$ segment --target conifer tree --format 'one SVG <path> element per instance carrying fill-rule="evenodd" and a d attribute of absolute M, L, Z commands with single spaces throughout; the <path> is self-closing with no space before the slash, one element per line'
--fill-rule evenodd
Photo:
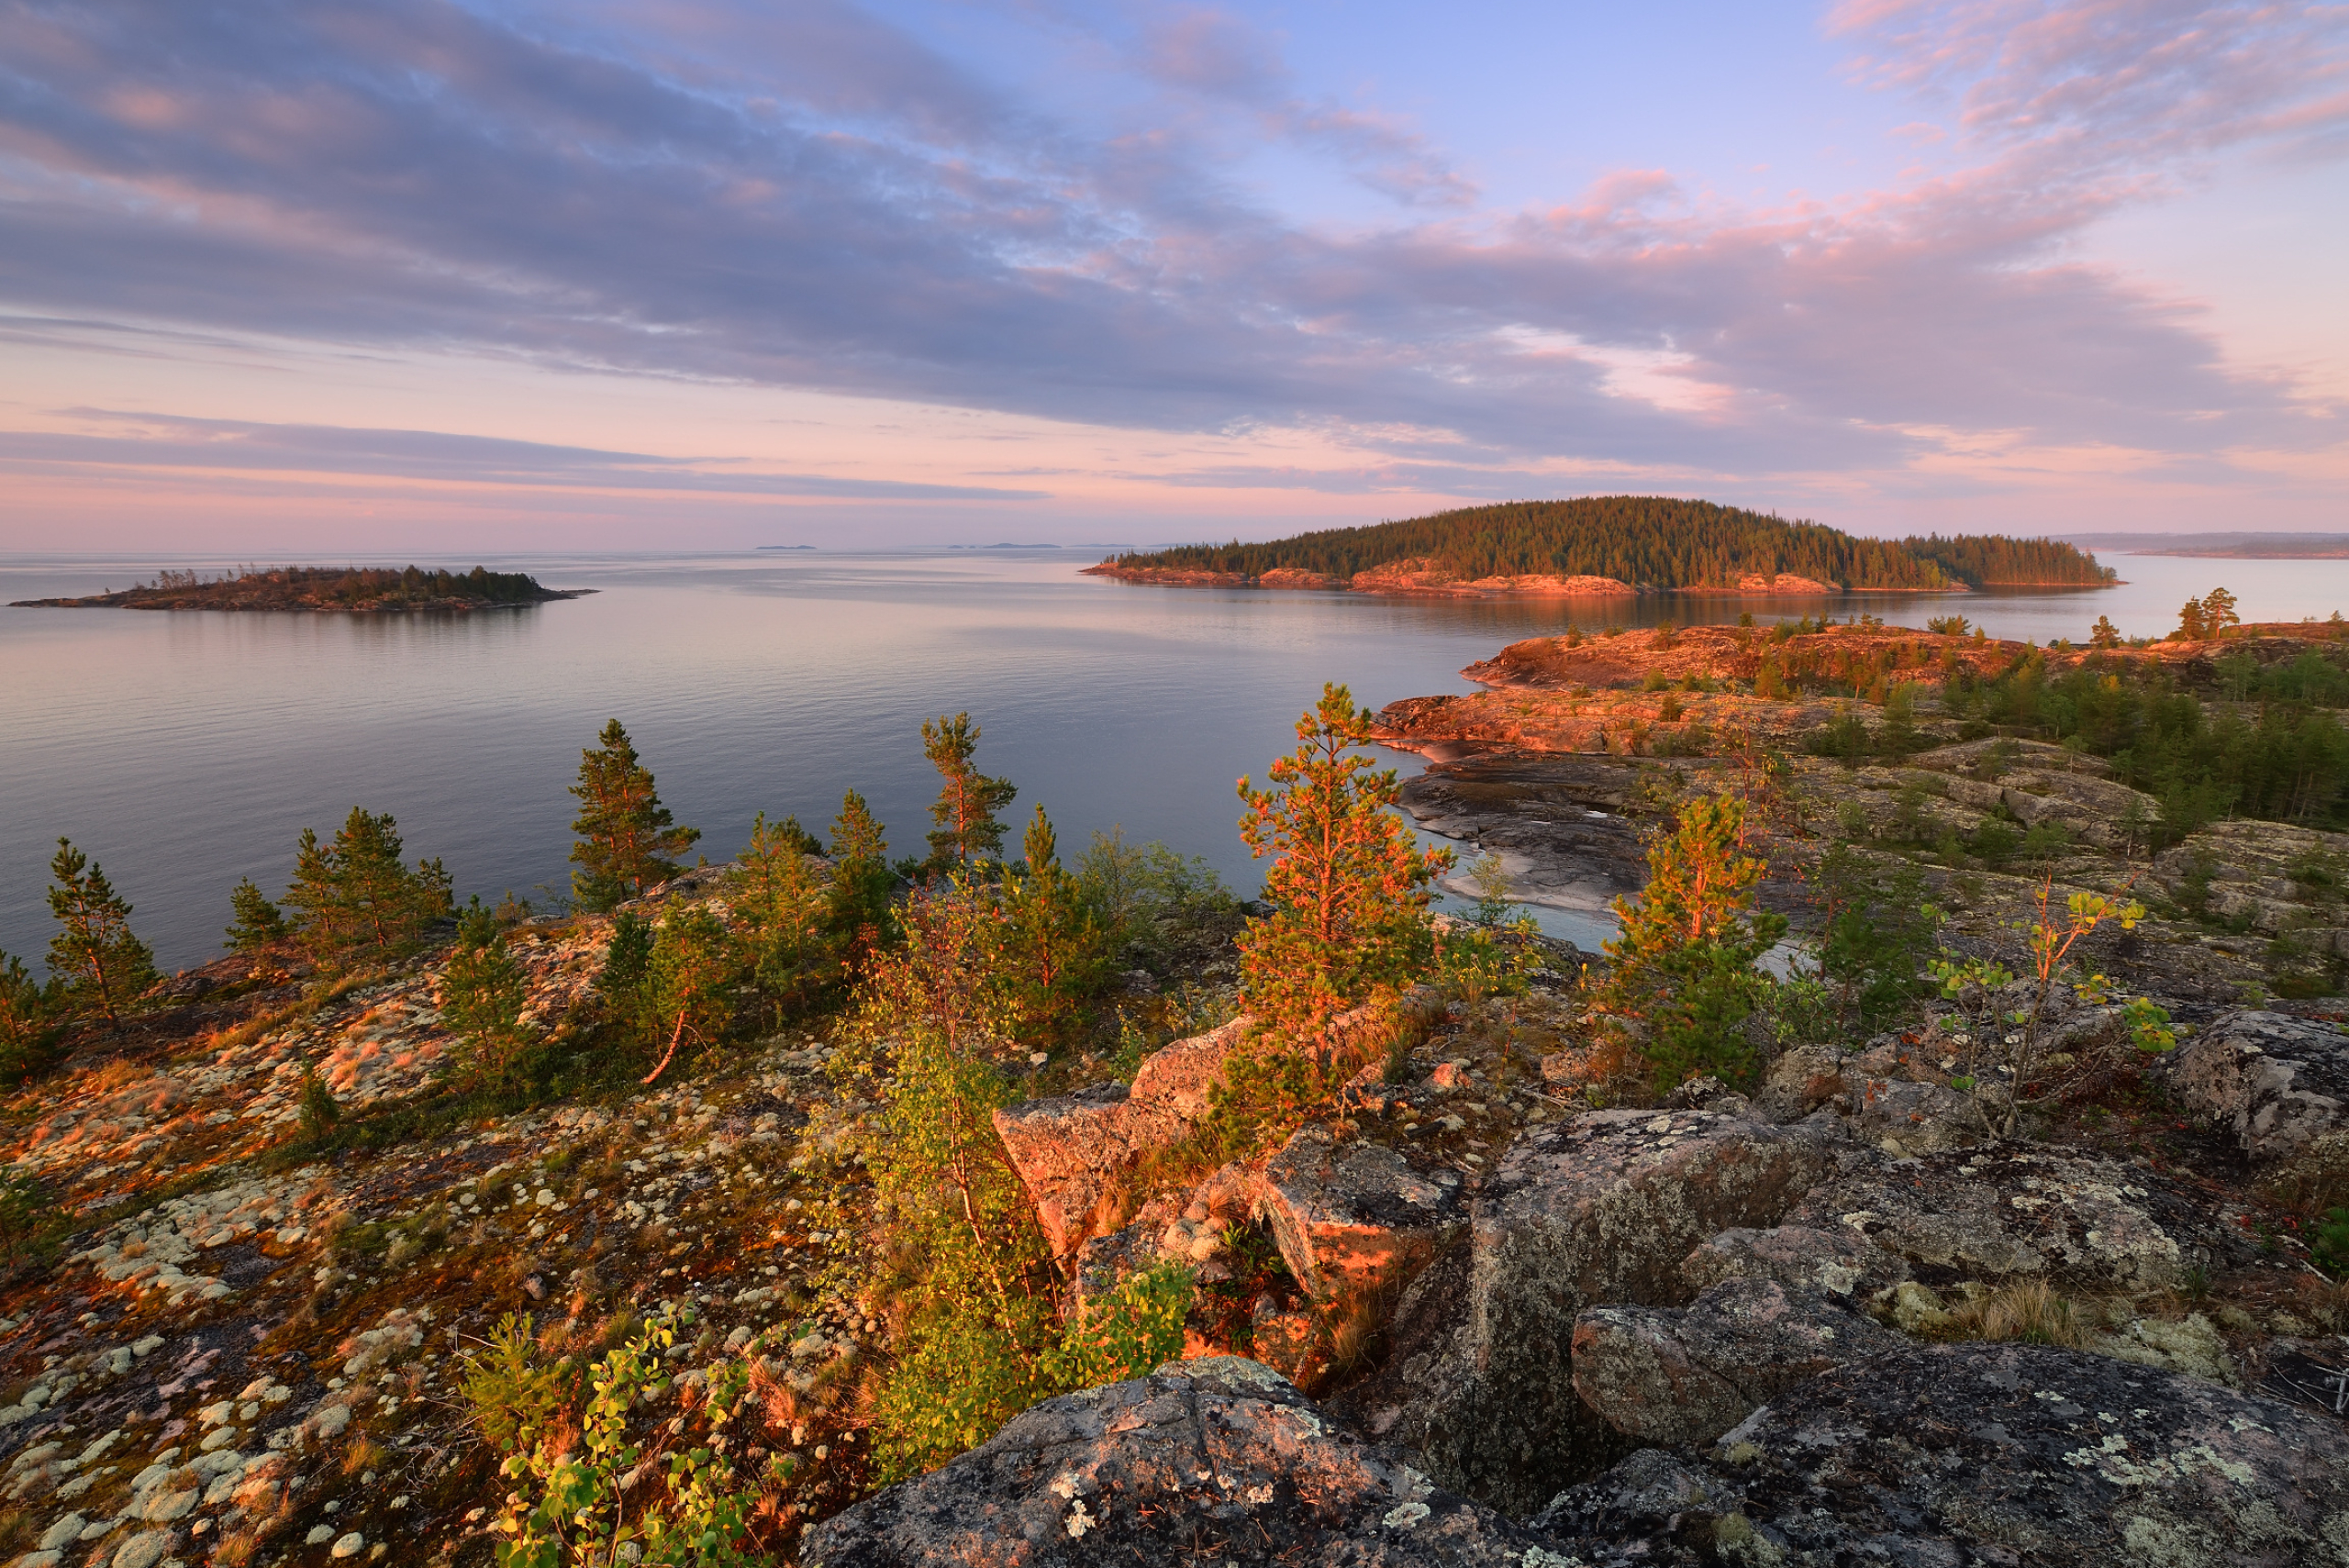
<path fill-rule="evenodd" d="M 54 1030 L 46 996 L 22 962 L 14 955 L 0 951 L 0 1084 L 13 1084 L 43 1064 Z"/>
<path fill-rule="evenodd" d="M 150 949 L 131 933 L 128 921 L 133 907 L 114 891 L 100 867 L 61 837 L 50 867 L 54 884 L 48 895 L 50 910 L 61 928 L 50 945 L 49 966 L 65 998 L 94 1010 L 118 1032 L 120 1015 L 158 979 Z"/>
<path fill-rule="evenodd" d="M 725 927 L 706 905 L 691 905 L 671 911 L 655 929 L 644 981 L 644 995 L 653 1030 L 650 1044 L 663 1051 L 646 1084 L 660 1076 L 681 1049 L 706 1047 L 719 1040 L 732 1022 L 740 967 Z"/>
<path fill-rule="evenodd" d="M 386 951 L 416 940 L 429 923 L 449 914 L 451 905 L 449 876 L 438 858 L 408 867 L 402 859 L 404 846 L 394 817 L 355 806 L 331 841 L 321 844 L 314 829 L 305 828 L 299 841 L 295 878 L 285 898 L 297 936 L 320 962 L 339 962 L 356 953 Z"/>
<path fill-rule="evenodd" d="M 2120 633 L 2108 616 L 2099 616 L 2090 633 L 2090 645 L 2094 650 L 2108 651 L 2119 648 L 2122 640 Z"/>
<path fill-rule="evenodd" d="M 1081 998 L 1098 989 L 1106 979 L 1112 957 L 1105 926 L 1057 858 L 1055 834 L 1041 805 L 1024 833 L 1024 865 L 1007 872 L 1002 888 L 1001 922 L 996 934 L 998 985 L 1014 1035 L 1023 1045 L 1046 1049 L 1065 1040 L 1077 1019 Z"/>
<path fill-rule="evenodd" d="M 756 818 L 750 841 L 729 879 L 730 913 L 742 924 L 754 982 L 776 1010 L 800 1006 L 840 974 L 827 918 L 826 889 L 818 857 L 822 845 L 792 817 L 770 826 L 762 811 Z"/>
<path fill-rule="evenodd" d="M 2223 638 L 2229 628 L 2242 625 L 2235 595 L 2222 587 L 2216 587 L 2201 600 L 2202 617 L 2207 636 L 2212 639 Z"/>
<path fill-rule="evenodd" d="M 2181 608 L 2179 628 L 2168 640 L 2196 641 L 2208 639 L 2213 634 L 2207 621 L 2202 601 L 2190 597 Z"/>
<path fill-rule="evenodd" d="M 939 872 L 968 870 L 975 860 L 999 855 L 1008 828 L 995 814 L 1014 800 L 1018 790 L 1008 780 L 981 775 L 972 761 L 981 731 L 965 712 L 923 723 L 922 733 L 926 755 L 940 773 L 943 785 L 930 815 L 937 827 L 927 835 L 930 851 L 928 868 Z"/>
<path fill-rule="evenodd" d="M 1246 995 L 1261 1019 L 1299 1040 L 1319 1039 L 1334 1014 L 1375 992 L 1406 985 L 1431 956 L 1429 884 L 1453 861 L 1449 850 L 1421 851 L 1390 807 L 1400 795 L 1396 773 L 1353 752 L 1370 742 L 1373 714 L 1355 707 L 1348 687 L 1326 684 L 1321 699 L 1297 722 L 1297 750 L 1271 764 L 1269 789 L 1258 790 L 1243 776 L 1237 790 L 1249 810 L 1239 828 L 1255 857 L 1275 856 L 1264 890 L 1273 914 L 1251 924 L 1239 939 Z"/>
<path fill-rule="evenodd" d="M 622 724 L 615 717 L 602 729 L 599 748 L 584 750 L 577 783 L 569 790 L 582 805 L 572 827 L 578 839 L 569 857 L 580 869 L 573 873 L 573 891 L 583 907 L 602 911 L 663 883 L 678 869 L 674 861 L 700 838 L 699 829 L 675 826 L 671 811 L 661 803 L 652 773 L 643 765 Z"/>
<path fill-rule="evenodd" d="M 255 952 L 286 938 L 291 933 L 281 911 L 248 876 L 242 879 L 231 892 L 232 921 L 226 932 L 228 948 L 237 952 Z"/>
<path fill-rule="evenodd" d="M 1746 806 L 1732 795 L 1692 798 L 1682 806 L 1675 829 L 1653 837 L 1648 849 L 1650 880 L 1638 898 L 1615 901 L 1620 934 L 1604 944 L 1611 968 L 1594 998 L 1616 1038 L 1635 1046 L 1646 1059 L 1662 1091 L 1705 1072 L 1737 1080 L 1750 1072 L 1754 1053 L 1741 1031 L 1768 981 L 1754 963 L 1785 933 L 1786 918 L 1774 913 L 1748 914 L 1765 865 L 1745 853 Z"/>
<path fill-rule="evenodd" d="M 521 1020 L 528 994 L 524 973 L 513 959 L 494 915 L 476 901 L 460 921 L 458 939 L 443 972 L 440 1020 L 463 1041 L 456 1065 L 460 1076 L 476 1083 L 494 1083 L 512 1077 L 531 1045 L 534 1034 Z"/>
<path fill-rule="evenodd" d="M 862 795 L 852 789 L 844 793 L 841 812 L 831 828 L 833 869 L 829 896 L 829 921 L 836 939 L 852 951 L 860 967 L 874 950 L 885 943 L 890 928 L 889 898 L 893 879 L 887 862 L 884 826 L 874 819 Z"/>

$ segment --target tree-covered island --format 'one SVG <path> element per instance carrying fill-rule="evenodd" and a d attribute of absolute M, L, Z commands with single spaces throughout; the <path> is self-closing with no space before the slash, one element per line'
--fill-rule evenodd
<path fill-rule="evenodd" d="M 206 581 L 195 571 L 160 571 L 151 582 L 93 595 L 18 601 L 11 607 L 101 607 L 261 611 L 362 612 L 459 611 L 525 606 L 577 597 L 593 590 L 550 590 L 528 573 L 492 572 L 479 565 L 462 573 L 408 566 L 403 569 L 295 567 L 252 568 Z"/>
<path fill-rule="evenodd" d="M 1369 593 L 1592 596 L 1656 592 L 1798 595 L 1854 592 L 1956 593 L 1991 587 L 2110 587 L 2118 574 L 2070 542 L 1985 535 L 1913 537 L 1897 541 L 1860 538 L 1823 525 L 1696 500 L 1642 496 L 1601 496 L 1493 505 L 1252 544 L 1197 545 L 1119 555 L 1087 570 L 1090 574 L 1181 585 L 1341 589 Z"/>

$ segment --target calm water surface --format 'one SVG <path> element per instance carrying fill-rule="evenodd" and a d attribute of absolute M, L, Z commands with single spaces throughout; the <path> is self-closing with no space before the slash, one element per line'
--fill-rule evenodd
<path fill-rule="evenodd" d="M 1513 639 L 1609 617 L 1627 624 L 1817 613 L 1822 602 L 1505 604 L 1381 600 L 1338 595 L 1140 588 L 1077 576 L 1074 552 L 1029 551 L 485 560 L 595 595 L 531 608 L 443 617 L 0 609 L 0 948 L 37 960 L 52 931 L 42 894 L 56 837 L 68 834 L 104 864 L 167 967 L 217 953 L 231 886 L 242 875 L 282 891 L 301 828 L 332 828 L 355 803 L 395 815 L 411 853 L 443 857 L 462 895 L 562 884 L 577 757 L 609 717 L 625 721 L 680 821 L 702 827 L 711 860 L 731 857 L 759 809 L 825 830 L 846 787 L 867 795 L 900 854 L 918 850 L 936 782 L 919 751 L 922 719 L 967 708 L 984 728 L 980 763 L 1020 785 L 1016 817 L 1042 803 L 1069 852 L 1112 826 L 1208 858 L 1235 887 L 1252 891 L 1259 876 L 1237 838 L 1233 782 L 1294 744 L 1290 727 L 1327 678 L 1347 682 L 1364 703 L 1472 689 L 1455 672 Z M 2184 598 L 2223 582 L 2251 619 L 2295 619 L 2349 608 L 2349 563 L 2118 559 L 2130 585 L 2099 593 L 1835 599 L 1837 617 L 1869 610 L 1907 625 L 1954 607 L 2002 636 L 2080 639 L 2099 612 L 2132 635 L 2169 630 Z M 163 566 L 217 569 L 228 562 L 34 559 L 0 557 L 0 601 L 118 588 Z"/>

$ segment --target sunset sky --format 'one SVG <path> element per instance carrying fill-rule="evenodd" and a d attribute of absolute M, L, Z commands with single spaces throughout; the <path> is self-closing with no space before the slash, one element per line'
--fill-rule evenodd
<path fill-rule="evenodd" d="M 1870 531 L 2333 528 L 2349 518 L 2349 6 L 2005 0 L 1806 6 L 1326 1 L 1219 7 L 1076 0 L 570 0 L 567 4 L 0 2 L 0 549 L 309 554 L 1027 540 L 1121 544 L 1280 533 L 1502 498 L 1634 491 L 1705 496 Z"/>

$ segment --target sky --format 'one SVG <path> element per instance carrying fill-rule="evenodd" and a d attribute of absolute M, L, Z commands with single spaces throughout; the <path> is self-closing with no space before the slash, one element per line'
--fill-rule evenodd
<path fill-rule="evenodd" d="M 1834 6 L 1329 1 L 1217 6 L 1111 0 L 590 0 L 534 3 L 0 0 L 0 550 L 325 556 L 1019 541 L 1097 546 L 1270 536 L 1503 499 L 1630 492 L 1702 496 L 1868 532 L 2349 529 L 2349 7 L 2154 0 L 1841 0 Z"/>

